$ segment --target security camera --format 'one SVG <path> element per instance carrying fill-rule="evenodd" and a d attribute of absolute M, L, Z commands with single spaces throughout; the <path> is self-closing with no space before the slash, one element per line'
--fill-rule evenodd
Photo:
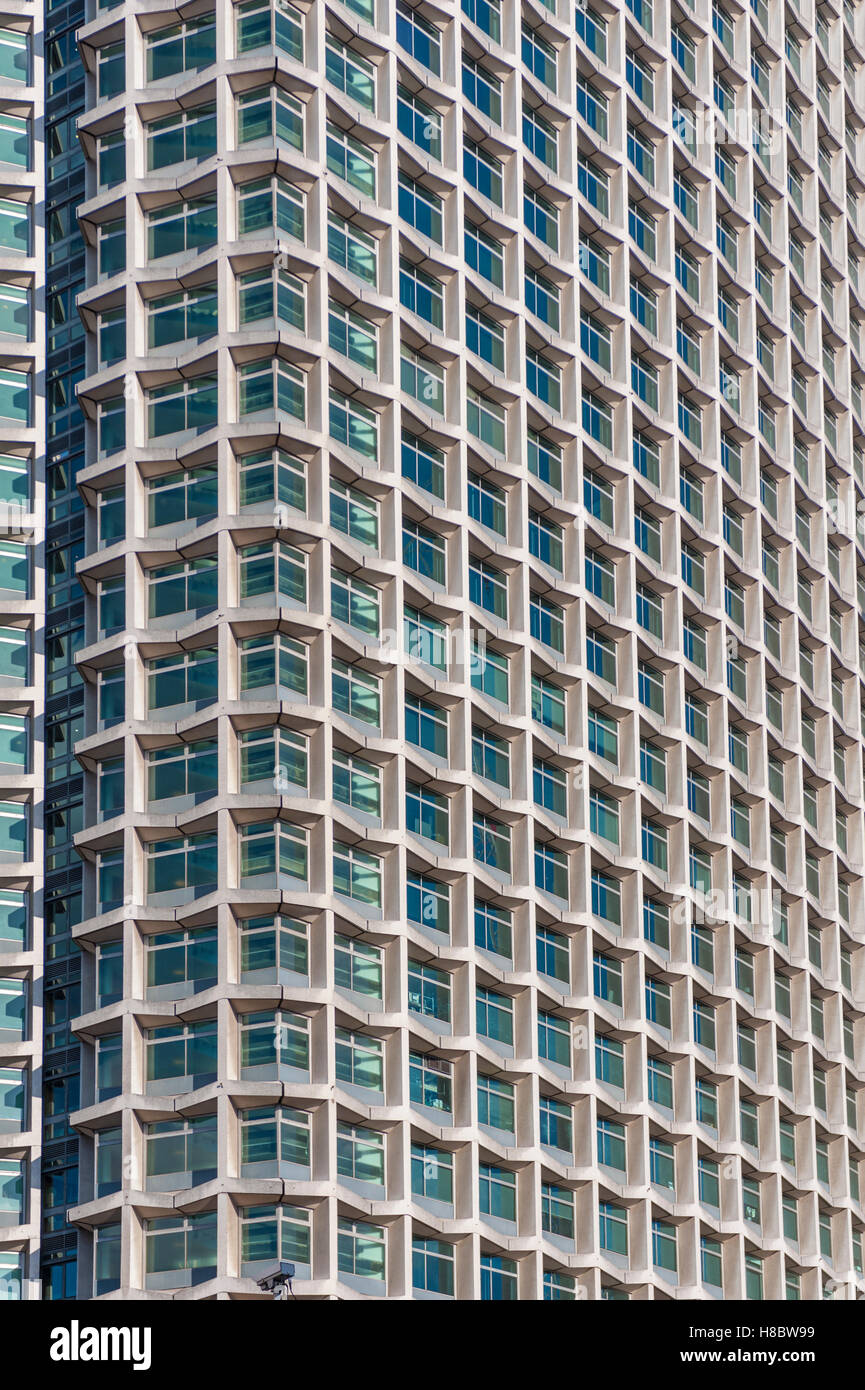
<path fill-rule="evenodd" d="M 257 1279 L 258 1286 L 264 1293 L 270 1293 L 275 1300 L 287 1300 L 291 1292 L 291 1281 L 295 1273 L 295 1267 L 293 1263 L 286 1261 L 276 1261 Z"/>

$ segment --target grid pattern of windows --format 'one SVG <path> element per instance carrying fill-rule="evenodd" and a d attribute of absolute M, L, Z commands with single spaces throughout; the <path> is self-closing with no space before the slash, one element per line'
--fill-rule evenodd
<path fill-rule="evenodd" d="M 0 1301 L 40 1298 L 40 1278 L 46 1277 L 45 1297 L 52 1297 L 56 1286 L 41 1265 L 45 1249 L 62 1256 L 65 1205 L 77 1198 L 75 1162 L 69 1151 L 66 1097 L 77 1103 L 75 1065 L 49 1070 L 43 1064 L 43 1045 L 52 1062 L 74 1056 L 71 1021 L 79 1011 L 75 970 L 53 962 L 57 939 L 43 917 L 44 868 L 69 856 L 71 835 L 81 828 L 80 809 L 64 775 L 81 724 L 54 727 L 57 736 L 49 752 L 43 735 L 46 689 L 62 690 L 70 679 L 74 644 L 61 614 L 75 587 L 74 568 L 83 546 L 68 524 L 62 541 L 46 527 L 46 455 L 64 448 L 63 427 L 74 409 L 75 370 L 64 374 L 47 352 L 45 304 L 66 308 L 62 293 L 50 296 L 64 278 L 60 223 L 69 234 L 71 204 L 53 209 L 52 243 L 58 260 L 53 279 L 46 265 L 46 180 L 61 169 L 68 184 L 82 160 L 72 123 L 61 118 L 55 105 L 50 126 L 43 119 L 43 6 L 28 1 L 0 19 L 0 71 L 4 94 L 0 114 L 0 612 L 0 980 Z M 46 444 L 46 398 L 54 403 L 57 438 Z M 56 608 L 46 617 L 46 589 L 52 593 Z M 44 1146 L 39 1133 L 42 1114 L 46 1118 Z M 84 330 L 69 330 L 80 346 Z"/>
<path fill-rule="evenodd" d="M 735 62 L 707 13 L 648 37 L 635 12 L 466 0 L 456 10 L 399 3 L 217 4 L 218 50 L 239 61 L 228 82 L 197 29 L 184 38 L 185 114 L 148 120 L 162 77 L 135 92 L 146 36 L 126 26 L 126 163 L 106 141 L 111 117 L 92 109 L 80 126 L 89 168 L 84 230 L 94 244 L 120 221 L 130 247 L 144 247 L 147 203 L 215 199 L 215 219 L 180 212 L 155 249 L 172 342 L 139 357 L 149 278 L 115 248 L 88 291 L 88 508 L 121 486 L 137 544 L 92 548 L 80 566 L 87 600 L 85 780 L 105 793 L 84 834 L 85 1012 L 130 991 L 122 1032 L 100 1029 L 92 1072 L 105 1126 L 141 1133 L 141 1075 L 150 1125 L 156 1096 L 216 1127 L 154 1136 L 159 1191 L 185 1191 L 233 1144 L 232 1173 L 292 1180 L 291 1195 L 268 1206 L 238 1185 L 192 1214 L 153 1218 L 138 1170 L 97 1199 L 100 1230 L 114 1224 L 132 1289 L 234 1291 L 265 1259 L 292 1252 L 300 1294 L 432 1292 L 462 1298 L 661 1296 L 783 1297 L 793 1275 L 805 1299 L 854 1271 L 863 1113 L 863 808 L 860 689 L 865 690 L 865 550 L 851 517 L 865 491 L 859 328 L 860 218 L 853 84 L 862 61 L 849 23 L 824 4 L 815 37 L 803 35 L 778 0 L 724 16 Z M 813 104 L 802 128 L 768 139 L 762 74 Z M 716 79 L 724 113 L 724 122 L 696 123 L 697 104 Z M 218 289 L 217 313 L 189 293 L 188 265 Z M 796 1192 L 799 1242 L 779 1241 L 783 1201 Z M 267 87 L 240 78 L 244 55 L 269 55 Z M 359 1216 L 356 1196 L 394 1200 L 386 1221 Z M 831 170 L 815 159 L 822 130 L 841 132 Z M 179 1000 L 177 1016 L 155 1027 L 150 998 Z M 608 1186 L 623 1168 L 636 1189 L 624 1204 Z M 301 80 L 296 62 L 327 52 L 326 66 Z M 172 820 L 150 807 L 149 768 Z M 210 470 L 213 487 L 185 485 L 188 470 Z M 153 947 L 154 983 L 138 967 L 146 943 Z M 164 483 L 159 525 L 143 521 Z M 794 1162 L 777 1162 L 788 1125 Z M 219 999 L 189 1006 L 216 979 Z"/>

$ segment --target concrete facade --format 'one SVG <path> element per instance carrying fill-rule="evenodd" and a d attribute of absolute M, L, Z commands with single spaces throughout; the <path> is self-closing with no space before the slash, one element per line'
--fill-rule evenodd
<path fill-rule="evenodd" d="M 85 636 L 77 662 L 84 684 L 82 882 L 79 1148 L 78 1298 L 255 1298 L 257 1274 L 278 1254 L 295 1262 L 297 1297 L 808 1299 L 863 1296 L 863 764 L 865 432 L 861 398 L 863 8 L 783 4 L 559 5 L 220 4 L 92 7 L 78 38 L 88 88 L 83 118 L 86 374 L 82 382 Z"/>

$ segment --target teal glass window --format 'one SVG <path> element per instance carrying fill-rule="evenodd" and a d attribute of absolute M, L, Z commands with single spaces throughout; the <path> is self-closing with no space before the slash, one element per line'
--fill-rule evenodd
<path fill-rule="evenodd" d="M 201 161 L 216 153 L 216 103 L 209 103 L 148 122 L 145 128 L 148 172 L 190 160 Z"/>

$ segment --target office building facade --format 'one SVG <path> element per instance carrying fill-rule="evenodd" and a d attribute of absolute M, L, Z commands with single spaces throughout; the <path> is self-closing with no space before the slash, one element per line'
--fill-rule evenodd
<path fill-rule="evenodd" d="M 0 24 L 0 223 L 2 326 L 0 330 L 0 487 L 0 692 L 2 729 L 0 831 L 0 1297 L 19 1298 L 37 1291 L 40 1242 L 40 1164 L 42 1149 L 42 1020 L 44 948 L 41 926 L 44 854 L 44 741 L 42 737 L 45 677 L 45 419 L 42 405 L 45 351 L 44 274 L 44 166 L 40 159 L 42 109 L 42 6 L 22 4 L 5 9 Z"/>
<path fill-rule="evenodd" d="M 4 120 L 31 120 L 21 172 L 0 167 L 9 204 L 34 206 L 27 242 L 3 249 L 0 278 L 33 294 L 22 343 L 6 334 L 9 424 L 0 404 L 0 455 L 29 505 L 0 641 L 27 643 L 5 705 L 10 723 L 0 955 L 0 1277 L 10 1298 L 249 1298 L 275 1258 L 291 1261 L 297 1298 L 537 1299 L 861 1299 L 865 1138 L 863 745 L 865 741 L 865 422 L 863 418 L 865 9 L 803 0 L 407 4 L 400 0 L 93 5 L 21 6 L 7 32 L 26 36 Z"/>

